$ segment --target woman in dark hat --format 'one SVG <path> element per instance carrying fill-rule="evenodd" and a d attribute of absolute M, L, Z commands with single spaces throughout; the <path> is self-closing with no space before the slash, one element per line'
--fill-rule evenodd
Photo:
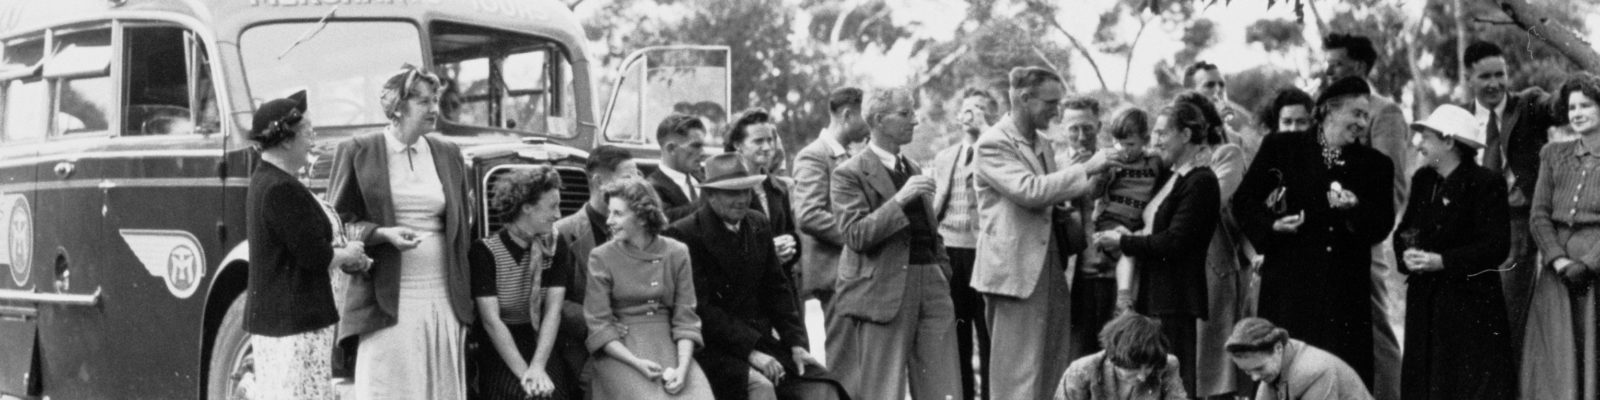
<path fill-rule="evenodd" d="M 1268 135 L 1231 202 L 1235 218 L 1248 238 L 1265 257 L 1259 273 L 1261 278 L 1258 314 L 1297 334 L 1306 342 L 1329 351 L 1349 363 L 1370 386 L 1374 370 L 1371 308 L 1370 249 L 1387 237 L 1394 223 L 1392 161 L 1381 153 L 1355 142 L 1370 127 L 1372 112 L 1369 86 L 1357 77 L 1335 81 L 1317 98 L 1313 131 Z"/>
<path fill-rule="evenodd" d="M 339 333 L 341 340 L 359 336 L 354 395 L 360 399 L 381 398 L 458 399 L 466 397 L 464 345 L 467 327 L 474 323 L 476 315 L 471 295 L 468 253 L 472 242 L 469 191 L 470 182 L 461 150 L 453 143 L 430 135 L 439 117 L 438 103 L 443 84 L 438 76 L 409 66 L 385 81 L 380 99 L 390 123 L 383 131 L 355 137 L 339 145 L 329 186 L 330 199 L 345 221 L 350 239 L 364 241 L 374 262 L 369 270 L 351 276 L 344 303 Z"/>
<path fill-rule="evenodd" d="M 248 138 L 254 142 L 262 160 L 254 168 L 246 202 L 248 236 L 251 242 L 248 286 L 244 320 L 245 331 L 251 333 L 256 377 L 251 393 L 262 398 L 334 399 L 330 369 L 334 324 L 339 320 L 330 279 L 333 266 L 357 271 L 365 266 L 362 243 L 345 243 L 337 216 L 308 190 L 293 174 L 306 166 L 317 135 L 307 117 L 304 90 L 284 99 L 273 100 L 257 108 Z"/>

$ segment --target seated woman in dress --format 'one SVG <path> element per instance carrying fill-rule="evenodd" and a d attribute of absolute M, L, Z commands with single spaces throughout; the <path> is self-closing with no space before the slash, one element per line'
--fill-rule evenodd
<path fill-rule="evenodd" d="M 590 332 L 586 345 L 596 356 L 590 360 L 594 372 L 592 387 L 593 400 L 624 399 L 713 399 L 706 376 L 693 361 L 694 348 L 703 344 L 700 319 L 695 313 L 696 300 L 688 249 L 683 243 L 659 234 L 668 223 L 661 201 L 647 182 L 635 178 L 611 183 L 604 190 L 608 199 L 607 224 L 613 235 L 611 240 L 593 250 L 588 261 L 589 277 L 584 305 L 584 311 Z"/>
<path fill-rule="evenodd" d="M 1178 359 L 1168 353 L 1168 347 L 1164 340 L 1161 322 L 1157 319 L 1132 313 L 1125 313 L 1105 325 L 1099 334 L 1099 342 L 1105 350 L 1077 359 L 1070 365 L 1061 379 L 1054 398 L 1060 400 L 1100 399 L 1169 400 L 1180 400 L 1188 398 L 1179 373 Z"/>
<path fill-rule="evenodd" d="M 554 234 L 554 223 L 559 217 L 561 178 L 553 168 L 541 165 L 513 172 L 497 181 L 492 193 L 491 209 L 510 217 L 507 225 L 497 233 L 476 242 L 469 252 L 474 294 L 484 330 L 494 351 L 480 352 L 480 393 L 484 399 L 524 399 L 533 396 L 545 399 L 571 399 L 578 381 L 576 373 L 561 362 L 549 362 L 558 330 L 572 260 L 569 247 Z"/>

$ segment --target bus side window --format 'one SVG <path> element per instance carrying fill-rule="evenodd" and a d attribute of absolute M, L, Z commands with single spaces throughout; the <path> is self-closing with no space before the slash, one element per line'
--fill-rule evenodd
<path fill-rule="evenodd" d="M 197 132 L 214 132 L 219 126 L 215 109 L 215 96 L 206 96 L 212 91 L 203 48 L 192 33 L 177 27 L 129 27 L 124 31 L 125 55 L 126 108 L 124 112 L 124 134 L 130 136 L 187 134 Z M 196 119 L 194 103 L 202 105 L 200 115 Z"/>
<path fill-rule="evenodd" d="M 55 121 L 54 129 L 64 135 L 107 131 L 109 127 L 110 112 L 115 102 L 115 93 L 109 73 L 111 54 L 111 34 L 109 29 L 98 28 L 89 30 L 55 34 L 54 52 L 43 68 L 44 77 L 53 81 L 55 93 L 54 110 Z"/>
<path fill-rule="evenodd" d="M 3 112 L 3 123 L 0 127 L 0 140 L 8 142 L 24 141 L 45 138 L 48 127 L 47 111 L 48 97 L 44 80 L 40 76 L 44 51 L 43 33 L 5 42 L 0 60 L 0 108 Z"/>

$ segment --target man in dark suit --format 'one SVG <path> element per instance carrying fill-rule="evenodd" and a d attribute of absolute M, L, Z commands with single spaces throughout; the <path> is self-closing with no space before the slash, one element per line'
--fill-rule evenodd
<path fill-rule="evenodd" d="M 779 266 L 779 258 L 771 242 L 772 234 L 766 218 L 749 207 L 754 189 L 767 180 L 765 175 L 752 175 L 738 153 L 722 153 L 706 161 L 706 180 L 701 184 L 706 204 L 689 216 L 673 223 L 664 233 L 687 244 L 693 265 L 696 296 L 700 301 L 696 310 L 702 321 L 706 346 L 696 354 L 718 399 L 776 399 L 775 387 L 788 377 L 804 375 L 808 369 L 822 367 L 808 352 L 808 339 L 789 280 Z"/>
<path fill-rule="evenodd" d="M 1508 204 L 1511 214 L 1511 249 L 1507 259 L 1500 266 L 1503 287 L 1511 325 L 1513 345 L 1520 349 L 1537 266 L 1529 228 L 1530 204 L 1539 169 L 1539 152 L 1549 140 L 1549 129 L 1556 124 L 1557 107 L 1564 110 L 1564 105 L 1556 105 L 1556 97 L 1535 86 L 1517 93 L 1510 93 L 1509 64 L 1498 46 L 1485 42 L 1474 42 L 1467 47 L 1463 60 L 1468 69 L 1468 86 L 1476 100 L 1471 107 L 1486 133 L 1486 146 L 1480 156 L 1482 166 L 1504 177 L 1508 185 Z"/>
<path fill-rule="evenodd" d="M 833 208 L 846 248 L 841 255 L 827 343 L 830 364 L 853 399 L 865 400 L 900 400 L 906 398 L 907 386 L 915 399 L 948 399 L 962 395 L 955 346 L 954 312 L 949 289 L 950 263 L 938 233 L 932 198 L 936 183 L 899 154 L 901 146 L 911 142 L 916 123 L 915 102 L 909 90 L 892 89 L 874 93 L 865 115 L 873 137 L 867 149 L 836 168 L 830 185 Z"/>
<path fill-rule="evenodd" d="M 767 179 L 754 189 L 750 208 L 763 214 L 769 221 L 775 247 L 786 274 L 791 273 L 794 265 L 798 262 L 798 242 L 795 235 L 797 231 L 793 216 L 790 197 L 792 184 L 772 173 L 768 168 L 776 164 L 773 160 L 781 157 L 778 148 L 781 144 L 776 133 L 776 126 L 770 114 L 765 109 L 754 108 L 741 112 L 731 123 L 724 138 L 724 152 L 739 154 L 750 164 L 750 168 L 757 173 L 766 174 Z"/>
<path fill-rule="evenodd" d="M 795 184 L 793 190 L 794 213 L 800 229 L 801 254 L 799 288 L 802 298 L 813 297 L 821 301 L 826 315 L 833 292 L 837 266 L 843 240 L 836 226 L 829 193 L 831 175 L 836 166 L 849 158 L 847 146 L 865 139 L 868 131 L 861 114 L 863 92 L 859 88 L 845 87 L 834 91 L 829 98 L 830 123 L 815 140 L 797 153 L 794 165 Z"/>
<path fill-rule="evenodd" d="M 658 127 L 656 138 L 661 151 L 661 158 L 657 170 L 649 175 L 648 179 L 662 201 L 668 219 L 674 221 L 689 215 L 699 206 L 699 177 L 701 173 L 700 163 L 706 158 L 703 149 L 706 130 L 703 120 L 693 115 L 675 113 L 664 118 Z"/>

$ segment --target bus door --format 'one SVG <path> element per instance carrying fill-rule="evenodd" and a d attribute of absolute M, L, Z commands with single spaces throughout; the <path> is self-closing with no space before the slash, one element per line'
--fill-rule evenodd
<path fill-rule="evenodd" d="M 47 114 L 43 107 L 47 100 L 44 81 L 40 78 L 45 40 L 43 32 L 6 40 L 0 53 L 0 272 L 0 330 L 0 393 L 16 396 L 38 395 L 38 357 L 37 350 L 39 283 L 49 281 L 37 278 L 41 263 L 33 256 L 39 251 L 35 241 L 37 163 L 38 149 L 47 132 Z"/>
<path fill-rule="evenodd" d="M 113 62 L 107 67 L 96 58 L 82 69 L 95 72 L 60 78 L 57 132 L 61 143 L 81 144 L 82 156 L 58 161 L 75 166 L 68 176 L 49 177 L 66 183 L 52 206 L 60 205 L 57 218 L 71 222 L 60 228 L 54 245 L 60 248 L 56 267 L 59 292 L 82 296 L 105 295 L 94 307 L 53 307 L 41 327 L 41 352 L 44 356 L 45 393 L 62 398 L 192 398 L 203 377 L 200 366 L 206 286 L 212 276 L 209 267 L 224 257 L 222 212 L 226 179 L 218 175 L 226 138 L 219 133 L 204 49 L 192 32 L 171 24 L 153 21 L 119 21 L 104 33 L 116 37 L 102 53 Z M 77 139 L 71 119 L 98 121 L 83 129 L 93 129 L 93 141 Z M 105 80 L 106 86 L 74 85 L 76 80 Z M 69 98 L 81 104 L 68 106 Z"/>
<path fill-rule="evenodd" d="M 700 116 L 708 127 L 704 145 L 707 153 L 718 153 L 722 147 L 722 128 L 732 113 L 730 48 L 726 46 L 700 46 L 682 45 L 645 48 L 634 52 L 625 59 L 617 75 L 597 141 L 601 145 L 614 145 L 630 149 L 641 161 L 640 168 L 653 169 L 653 162 L 660 157 L 655 135 L 658 124 L 671 113 L 682 113 Z"/>
<path fill-rule="evenodd" d="M 113 23 L 107 22 L 49 29 L 41 74 L 44 84 L 43 111 L 49 131 L 38 154 L 35 239 L 33 278 L 36 292 L 52 296 L 52 300 L 39 302 L 39 346 L 41 394 L 52 397 L 81 398 L 120 395 L 97 384 L 108 377 L 103 358 L 120 343 L 103 340 L 119 333 L 106 333 L 103 324 L 107 313 L 100 300 L 98 276 L 102 271 L 118 267 L 102 257 L 108 247 L 103 230 L 103 187 L 117 183 L 105 176 L 105 145 L 114 132 L 116 85 L 113 73 Z"/>

